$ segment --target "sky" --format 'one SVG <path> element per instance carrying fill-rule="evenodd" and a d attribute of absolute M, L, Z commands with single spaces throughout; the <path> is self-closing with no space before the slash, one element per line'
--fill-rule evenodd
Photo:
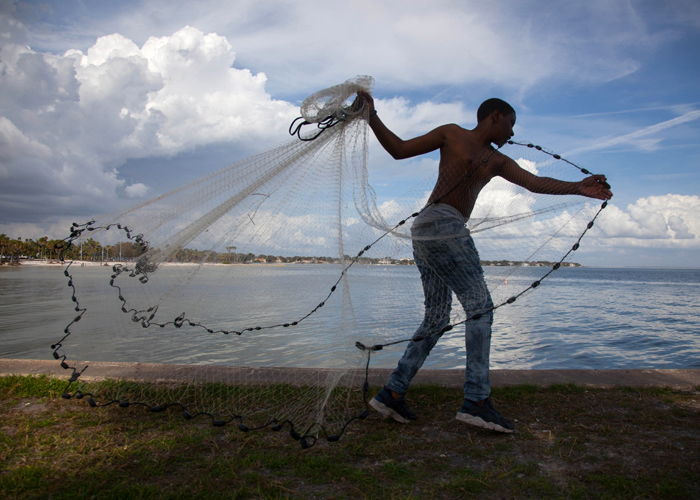
<path fill-rule="evenodd" d="M 606 174 L 615 195 L 575 258 L 590 266 L 700 267 L 700 3 L 695 0 L 554 2 L 521 0 L 484 2 L 465 0 L 405 1 L 159 0 L 108 2 L 87 0 L 33 1 L 0 0 L 0 232 L 14 238 L 66 237 L 71 222 L 126 207 L 168 191 L 233 162 L 286 142 L 288 125 L 299 113 L 299 105 L 309 94 L 361 74 L 375 78 L 373 95 L 382 120 L 402 138 L 414 137 L 445 123 L 476 126 L 475 110 L 487 97 L 501 97 L 513 105 L 518 115 L 514 139 L 541 144 L 593 172 Z M 398 195 L 390 179 L 401 170 L 434 168 L 436 155 L 396 162 L 370 138 L 370 179 L 377 179 L 376 191 L 381 204 Z"/>

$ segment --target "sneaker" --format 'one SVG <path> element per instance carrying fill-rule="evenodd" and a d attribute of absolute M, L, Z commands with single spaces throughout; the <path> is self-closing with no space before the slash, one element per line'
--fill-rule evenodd
<path fill-rule="evenodd" d="M 404 396 L 396 400 L 392 395 L 391 390 L 385 386 L 369 403 L 370 406 L 381 414 L 386 418 L 392 418 L 398 422 L 402 423 L 406 423 L 417 418 L 417 415 L 410 410 L 407 405 Z"/>
<path fill-rule="evenodd" d="M 469 400 L 465 399 L 460 412 L 456 414 L 456 419 L 462 422 L 479 427 L 500 432 L 508 433 L 512 433 L 514 429 L 514 425 L 508 420 L 500 415 L 492 406 L 489 397 L 484 402 L 484 404 L 480 406 Z"/>

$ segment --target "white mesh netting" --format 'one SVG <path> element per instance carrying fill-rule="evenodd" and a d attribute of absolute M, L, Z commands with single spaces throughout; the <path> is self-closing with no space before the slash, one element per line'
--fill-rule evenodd
<path fill-rule="evenodd" d="M 66 394 L 88 398 L 91 405 L 143 403 L 155 411 L 173 407 L 187 416 L 207 415 L 217 426 L 232 422 L 244 428 L 283 427 L 310 444 L 319 436 L 337 436 L 349 421 L 366 410 L 365 367 L 369 366 L 394 367 L 408 340 L 424 320 L 421 336 L 439 336 L 446 325 L 458 325 L 490 308 L 488 294 L 496 308 L 531 288 L 532 278 L 518 276 L 524 265 L 541 267 L 543 277 L 570 252 L 598 211 L 598 203 L 579 196 L 535 195 L 498 177 L 487 183 L 467 223 L 485 270 L 484 285 L 465 285 L 460 298 L 449 296 L 449 305 L 424 317 L 424 294 L 414 257 L 411 230 L 436 181 L 437 171 L 423 171 L 418 179 L 396 179 L 396 185 L 412 185 L 404 194 L 378 204 L 367 167 L 368 119 L 366 110 L 353 111 L 352 103 L 358 90 L 371 91 L 372 78 L 359 77 L 308 97 L 300 111 L 307 123 L 289 143 L 233 164 L 178 189 L 117 213 L 97 217 L 88 224 L 75 224 L 63 255 L 77 259 L 66 270 L 77 314 L 54 347 L 54 355 L 74 374 Z M 570 163 L 535 148 L 509 144 L 500 150 L 533 174 L 567 180 L 580 180 L 584 175 Z M 136 362 L 139 372 L 122 380 L 91 381 L 89 363 L 96 361 Z M 463 326 L 442 333 L 451 368 L 464 364 Z M 486 151 L 467 164 L 459 178 L 440 180 L 458 186 L 487 165 L 493 151 Z M 423 245 L 451 245 L 453 238 L 416 230 L 414 236 Z M 358 348 L 364 346 L 398 344 L 376 351 Z M 143 378 L 149 383 L 128 382 Z"/>

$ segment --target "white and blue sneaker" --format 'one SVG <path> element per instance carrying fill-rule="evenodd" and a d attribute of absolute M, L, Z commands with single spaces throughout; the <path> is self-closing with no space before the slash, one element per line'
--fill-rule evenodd
<path fill-rule="evenodd" d="M 392 391 L 385 386 L 368 404 L 386 418 L 392 418 L 396 421 L 402 423 L 407 423 L 417 418 L 417 415 L 410 410 L 407 405 L 404 397 L 397 399 L 392 396 Z"/>
<path fill-rule="evenodd" d="M 499 432 L 510 433 L 514 432 L 514 425 L 508 420 L 499 414 L 492 406 L 488 397 L 481 406 L 469 400 L 465 399 L 462 407 L 460 411 L 456 416 L 457 420 L 471 425 Z"/>

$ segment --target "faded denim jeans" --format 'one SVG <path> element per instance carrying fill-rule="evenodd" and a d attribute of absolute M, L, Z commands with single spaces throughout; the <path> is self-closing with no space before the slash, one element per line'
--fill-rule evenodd
<path fill-rule="evenodd" d="M 494 306 L 484 279 L 478 253 L 468 230 L 459 218 L 445 218 L 422 224 L 417 219 L 412 230 L 414 258 L 420 272 L 425 298 L 425 315 L 422 323 L 412 338 L 424 336 L 423 340 L 409 342 L 404 354 L 386 386 L 396 393 L 405 394 L 409 388 L 411 381 L 441 336 L 440 330 L 449 324 L 453 291 L 469 317 L 481 312 L 483 316 L 477 320 L 470 320 L 465 323 L 466 371 L 466 381 L 464 385 L 465 398 L 474 401 L 481 401 L 490 395 L 489 360 L 493 311 L 483 311 Z"/>

